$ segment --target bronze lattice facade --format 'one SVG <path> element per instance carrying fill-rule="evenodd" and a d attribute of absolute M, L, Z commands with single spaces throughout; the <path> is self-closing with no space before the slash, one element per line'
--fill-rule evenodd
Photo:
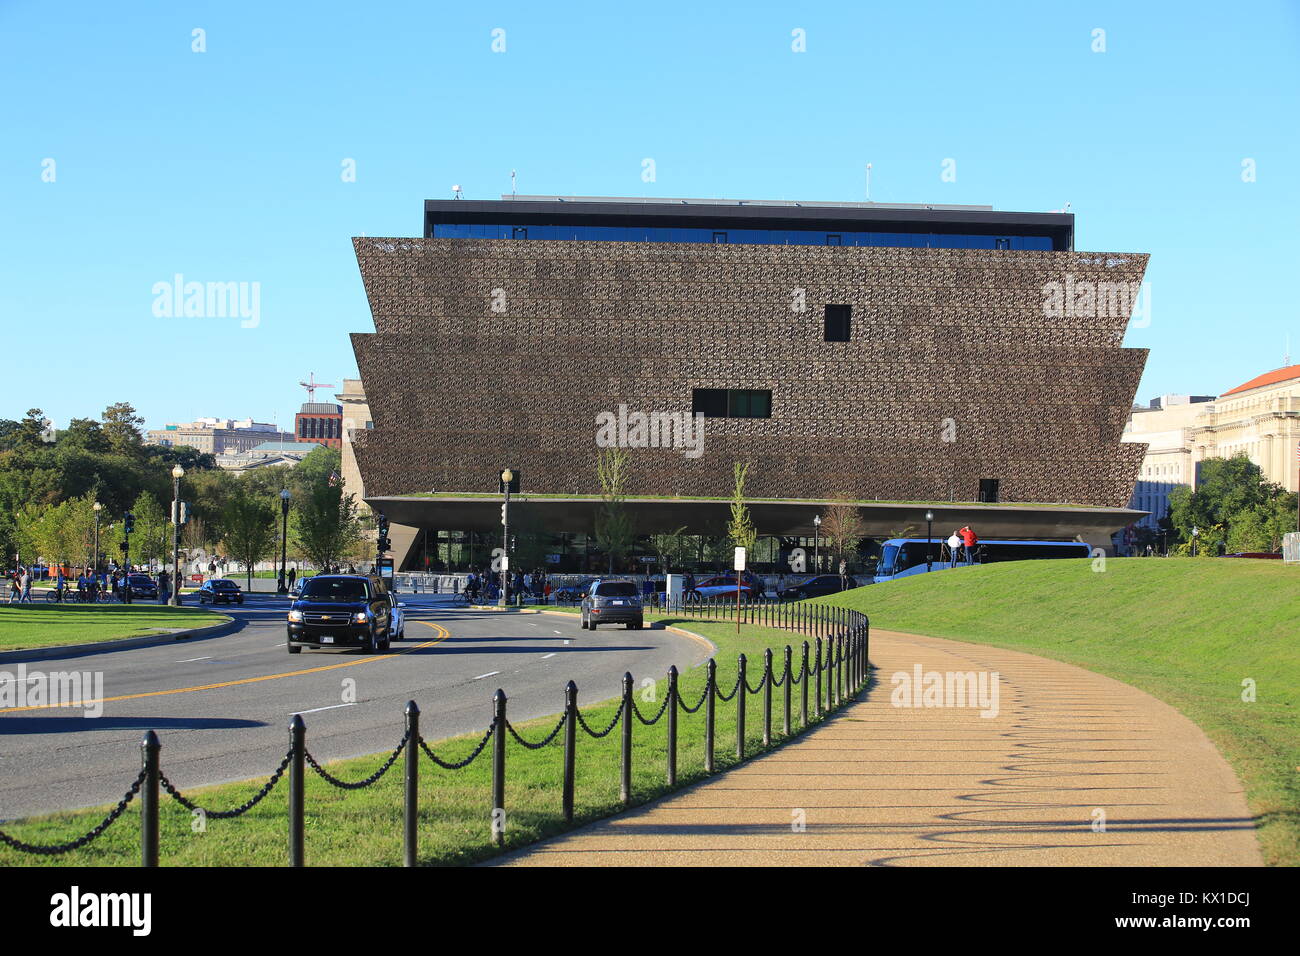
<path fill-rule="evenodd" d="M 1148 257 L 1133 253 L 494 239 L 360 238 L 353 241 L 377 332 L 351 337 L 375 422 L 355 443 L 368 497 L 495 490 L 501 466 L 521 468 L 528 493 L 596 494 L 596 415 L 618 409 L 691 412 L 693 389 L 770 389 L 770 418 L 706 418 L 703 453 L 694 460 L 671 448 L 630 449 L 632 494 L 723 497 L 730 492 L 734 460 L 752 461 L 747 493 L 759 497 L 926 501 L 978 501 L 982 480 L 995 479 L 1001 502 L 1070 503 L 1122 508 L 1130 498 L 1145 446 L 1120 443 L 1147 351 L 1121 347 L 1129 311 L 1085 300 L 1045 309 L 1053 282 L 1084 290 L 1089 283 L 1140 285 Z M 850 341 L 824 341 L 826 305 L 852 306 Z"/>

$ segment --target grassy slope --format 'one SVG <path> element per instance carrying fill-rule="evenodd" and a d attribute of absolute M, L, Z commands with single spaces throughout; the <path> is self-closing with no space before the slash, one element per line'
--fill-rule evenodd
<path fill-rule="evenodd" d="M 1017 649 L 1083 666 L 1138 687 L 1179 709 L 1203 729 L 1230 762 L 1245 786 L 1267 860 L 1276 864 L 1300 864 L 1300 568 L 1263 560 L 1111 559 L 1099 574 L 1088 560 L 1046 561 L 995 565 L 922 575 L 820 601 L 847 605 L 866 612 L 875 628 L 898 630 Z M 1257 702 L 1242 702 L 1243 679 L 1256 681 Z"/>
<path fill-rule="evenodd" d="M 306 857 L 309 865 L 399 865 L 402 859 L 403 756 L 377 785 L 362 791 L 345 792 L 331 788 L 308 770 L 306 793 Z M 450 773 L 437 768 L 421 753 L 421 860 L 434 865 L 472 862 L 497 853 L 490 841 L 491 744 L 467 769 Z M 164 794 L 162 799 L 161 858 L 164 865 L 283 865 L 287 859 L 287 777 L 261 804 L 239 820 L 208 820 L 205 833 L 193 833 L 190 814 Z M 550 747 L 529 752 L 510 739 L 507 752 L 507 849 L 566 830 L 561 814 L 562 732 Z M 598 741 L 578 730 L 575 820 L 580 824 L 618 811 L 620 728 Z M 679 621 L 687 628 L 710 638 L 718 647 L 718 683 L 729 691 L 736 680 L 736 656 L 743 651 L 750 658 L 749 684 L 756 685 L 761 675 L 763 649 L 771 645 L 778 665 L 784 645 L 803 641 L 786 632 L 746 626 L 737 638 L 734 624 Z M 0 846 L 0 865 L 138 865 L 139 817 L 137 802 L 105 835 L 84 849 L 56 858 L 28 856 Z M 642 803 L 665 793 L 665 723 L 649 727 L 634 722 L 633 802 Z M 104 816 L 105 807 L 3 825 L 9 834 L 34 843 L 55 843 L 83 833 Z M 678 781 L 684 783 L 703 778 L 703 708 L 696 713 L 679 715 Z M 736 702 L 716 704 L 716 760 L 719 770 L 735 764 Z M 198 803 L 220 810 L 236 806 L 255 793 L 265 779 L 198 790 Z M 359 780 L 379 767 L 386 754 L 330 764 L 329 771 L 347 780 Z M 613 719 L 618 702 L 592 703 L 579 695 L 579 704 L 589 725 L 599 732 Z M 761 743 L 762 694 L 747 698 L 747 752 L 754 753 Z M 696 705 L 704 689 L 705 673 L 703 666 L 684 671 L 679 682 L 684 703 Z M 479 740 L 476 734 L 431 745 L 443 760 L 462 760 Z M 648 718 L 657 713 L 667 682 L 657 682 L 655 704 L 642 700 L 639 679 L 657 675 L 637 675 L 637 705 Z M 556 723 L 548 717 L 518 727 L 527 740 L 540 740 Z M 780 739 L 782 689 L 773 692 L 773 739 Z M 491 720 L 491 686 L 484 685 L 483 727 Z M 792 696 L 793 724 L 799 724 L 800 688 Z M 400 740 L 403 717 L 393 713 L 393 742 Z M 139 768 L 123 766 L 123 791 Z M 426 723 L 421 732 L 428 739 L 437 738 L 437 728 Z M 557 709 L 563 704 L 563 688 L 556 684 Z M 166 738 L 163 734 L 163 769 L 166 773 Z"/>
<path fill-rule="evenodd" d="M 189 629 L 207 626 L 228 620 L 227 616 L 191 608 L 173 608 L 157 605 L 102 605 L 81 607 L 77 605 L 0 605 L 0 650 L 14 650 L 105 641 L 152 634 L 159 628 Z"/>

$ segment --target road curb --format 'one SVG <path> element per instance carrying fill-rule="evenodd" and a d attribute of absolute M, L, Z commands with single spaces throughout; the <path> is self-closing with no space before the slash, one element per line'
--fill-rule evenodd
<path fill-rule="evenodd" d="M 199 628 L 84 644 L 67 645 L 0 652 L 0 663 L 21 662 L 70 656 L 83 656 L 108 650 L 128 649 L 162 644 L 195 638 L 214 637 L 236 630 L 240 622 L 232 618 L 225 622 Z"/>

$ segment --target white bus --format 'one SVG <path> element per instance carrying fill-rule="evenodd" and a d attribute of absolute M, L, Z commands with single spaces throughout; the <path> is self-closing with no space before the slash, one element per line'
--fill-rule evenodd
<path fill-rule="evenodd" d="M 874 578 L 874 583 L 882 583 L 917 574 L 966 566 L 964 546 L 955 556 L 950 552 L 945 539 L 892 538 L 884 542 Z M 1085 542 L 1005 539 L 980 540 L 975 547 L 974 562 L 979 564 L 1039 559 L 1087 558 L 1091 556 L 1091 546 Z"/>

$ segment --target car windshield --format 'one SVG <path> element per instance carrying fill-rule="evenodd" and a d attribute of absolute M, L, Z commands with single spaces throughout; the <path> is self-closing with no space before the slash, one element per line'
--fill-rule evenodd
<path fill-rule="evenodd" d="M 151 579 L 143 575 L 132 575 L 129 580 L 132 585 L 150 585 L 153 583 Z"/>
<path fill-rule="evenodd" d="M 214 589 L 237 589 L 238 585 L 229 580 L 214 580 L 210 582 Z"/>
<path fill-rule="evenodd" d="M 881 576 L 885 576 L 892 575 L 895 571 L 894 564 L 900 550 L 899 545 L 886 545 L 882 550 L 882 554 L 878 563 L 877 574 Z"/>
<path fill-rule="evenodd" d="M 368 595 L 366 583 L 355 579 L 337 578 L 313 578 L 304 585 L 302 593 L 304 597 L 317 601 L 332 602 L 352 602 L 366 599 Z"/>
<path fill-rule="evenodd" d="M 630 582 L 610 582 L 599 585 L 595 593 L 598 597 L 631 597 L 636 596 L 637 592 L 635 585 Z"/>

